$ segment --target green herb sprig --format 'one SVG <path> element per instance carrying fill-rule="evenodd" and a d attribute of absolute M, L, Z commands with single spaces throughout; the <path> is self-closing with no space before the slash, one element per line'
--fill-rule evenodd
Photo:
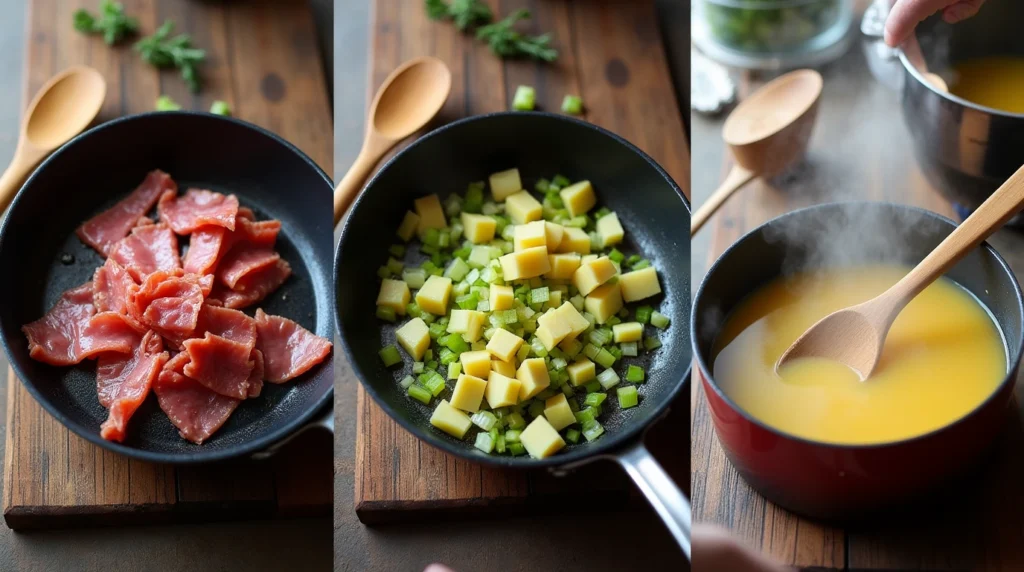
<path fill-rule="evenodd" d="M 173 67 L 179 69 L 182 77 L 192 92 L 199 92 L 201 81 L 196 66 L 205 60 L 205 51 L 194 47 L 189 36 L 185 34 L 180 34 L 174 37 L 169 37 L 174 27 L 174 21 L 167 20 L 153 35 L 143 38 L 136 43 L 134 47 L 144 61 L 158 68 L 169 68 Z"/>
<path fill-rule="evenodd" d="M 459 31 L 465 31 L 478 26 L 488 24 L 493 20 L 493 15 L 489 6 L 481 0 L 453 0 L 449 3 L 444 0 L 425 0 L 428 16 L 436 20 L 444 20 L 451 19 Z"/>
<path fill-rule="evenodd" d="M 502 20 L 479 28 L 475 31 L 477 38 L 487 42 L 492 52 L 497 55 L 504 58 L 527 57 L 548 62 L 554 61 L 558 55 L 558 51 L 550 46 L 550 35 L 528 36 L 516 31 L 513 27 L 518 21 L 531 18 L 529 10 L 520 9 Z"/>
<path fill-rule="evenodd" d="M 139 25 L 137 19 L 126 15 L 123 4 L 109 0 L 101 0 L 99 14 L 95 15 L 84 9 L 77 10 L 73 15 L 73 21 L 74 29 L 85 34 L 102 34 L 105 44 L 114 45 L 126 37 L 137 33 Z"/>

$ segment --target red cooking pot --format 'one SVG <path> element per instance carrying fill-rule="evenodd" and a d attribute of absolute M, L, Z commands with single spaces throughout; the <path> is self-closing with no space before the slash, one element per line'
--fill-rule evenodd
<path fill-rule="evenodd" d="M 727 396 L 715 382 L 712 368 L 714 343 L 731 311 L 750 294 L 783 274 L 838 263 L 848 265 L 877 262 L 915 266 L 954 229 L 955 223 L 930 211 L 886 203 L 834 203 L 798 210 L 769 221 L 737 241 L 714 263 L 695 296 L 691 325 L 698 376 L 706 394 L 716 432 L 727 456 L 743 478 L 766 498 L 796 513 L 827 520 L 845 520 L 918 498 L 968 470 L 986 452 L 1005 424 L 1024 340 L 1024 304 L 1019 283 L 1007 263 L 987 243 L 972 252 L 946 274 L 987 307 L 1004 336 L 1007 356 L 1007 375 L 994 393 L 969 414 L 945 427 L 915 438 L 877 445 L 838 445 L 821 443 L 789 435 L 755 419 Z"/>

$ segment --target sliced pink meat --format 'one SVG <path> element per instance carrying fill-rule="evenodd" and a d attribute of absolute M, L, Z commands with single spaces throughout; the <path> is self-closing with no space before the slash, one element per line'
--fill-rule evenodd
<path fill-rule="evenodd" d="M 186 275 L 180 270 L 170 272 L 158 271 L 149 275 L 138 291 L 132 294 L 129 301 L 129 311 L 133 318 L 174 343 L 179 343 L 192 335 L 196 327 L 199 313 L 205 296 L 198 276 L 190 274 Z"/>
<path fill-rule="evenodd" d="M 257 309 L 255 318 L 257 327 L 257 348 L 262 352 L 264 361 L 264 380 L 274 383 L 282 383 L 303 374 L 322 361 L 330 354 L 332 346 L 331 342 L 307 330 L 295 322 L 286 318 L 265 314 L 262 309 Z"/>
<path fill-rule="evenodd" d="M 263 385 L 265 370 L 263 355 L 259 350 L 253 349 L 250 357 L 254 363 L 253 368 L 247 380 L 248 384 L 248 393 L 247 397 L 252 398 L 260 396 Z"/>
<path fill-rule="evenodd" d="M 181 352 L 165 364 L 153 387 L 160 407 L 178 430 L 182 438 L 197 444 L 203 443 L 224 424 L 241 401 L 221 395 L 183 374 L 183 369 L 189 362 L 188 352 Z"/>
<path fill-rule="evenodd" d="M 125 237 L 139 221 L 153 206 L 164 192 L 177 192 L 177 185 L 168 174 L 158 170 L 151 171 L 141 184 L 127 197 L 112 207 L 87 221 L 77 229 L 76 233 L 82 241 L 92 247 L 105 256 L 109 255 L 115 244 Z"/>
<path fill-rule="evenodd" d="M 254 367 L 254 361 L 250 359 L 252 348 L 243 344 L 207 332 L 204 338 L 195 338 L 184 341 L 183 345 L 189 357 L 189 362 L 183 369 L 184 374 L 219 394 L 238 399 L 245 399 L 248 394 L 248 379 Z"/>
<path fill-rule="evenodd" d="M 97 389 L 100 403 L 109 409 L 108 419 L 101 425 L 101 436 L 107 440 L 120 442 L 124 440 L 128 421 L 148 395 L 154 380 L 170 356 L 164 350 L 161 338 L 154 332 L 148 332 L 142 339 L 136 351 L 132 355 L 104 354 L 98 359 L 97 374 Z"/>
<path fill-rule="evenodd" d="M 235 220 L 240 206 L 236 195 L 226 195 L 203 189 L 188 189 L 183 196 L 178 197 L 175 192 L 166 192 L 159 198 L 158 211 L 160 220 L 168 224 L 177 233 L 183 235 L 190 234 L 198 228 L 205 225 L 220 226 L 230 230 L 235 230 Z"/>
<path fill-rule="evenodd" d="M 133 354 L 143 336 L 127 321 L 126 316 L 113 312 L 102 312 L 92 316 L 87 324 L 82 330 L 79 337 L 80 351 L 80 358 L 93 358 L 108 351 L 121 354 Z"/>
<path fill-rule="evenodd" d="M 225 236 L 230 232 L 222 227 L 210 226 L 205 226 L 195 230 L 191 235 L 188 250 L 184 259 L 184 270 L 189 273 L 200 274 L 213 274 L 222 255 L 222 250 L 225 240 Z"/>
<path fill-rule="evenodd" d="M 272 248 L 256 247 L 246 244 L 239 244 L 230 250 L 221 262 L 217 270 L 217 276 L 220 282 L 230 289 L 238 291 L 245 291 L 247 284 L 243 279 L 250 274 L 264 271 L 276 265 L 281 258 Z"/>
<path fill-rule="evenodd" d="M 138 289 L 138 285 L 125 268 L 111 258 L 108 258 L 105 263 L 96 270 L 93 279 L 93 302 L 98 312 L 114 311 L 120 313 L 126 313 L 128 300 L 132 293 Z"/>
<path fill-rule="evenodd" d="M 242 344 L 254 349 L 256 341 L 256 325 L 255 320 L 244 313 L 237 310 L 204 304 L 201 309 L 196 330 L 196 336 L 210 333 Z"/>
<path fill-rule="evenodd" d="M 21 327 L 28 339 L 30 356 L 39 361 L 53 365 L 64 366 L 78 363 L 83 359 L 81 343 L 81 336 L 96 311 L 93 302 L 93 286 L 91 281 L 80 286 L 64 292 L 55 305 L 42 318 Z"/>
<path fill-rule="evenodd" d="M 271 248 L 275 245 L 277 237 L 281 228 L 281 223 L 277 220 L 254 221 L 240 216 L 236 221 L 236 229 L 233 235 L 233 243 L 238 243 L 245 242 L 260 247 Z"/>
<path fill-rule="evenodd" d="M 215 284 L 214 288 L 209 297 L 209 301 L 215 301 L 225 307 L 238 309 L 247 307 L 260 301 L 281 286 L 291 274 L 290 266 L 282 259 L 278 259 L 275 265 L 256 272 L 249 273 L 236 284 L 239 290 L 232 290 L 221 284 Z"/>
<path fill-rule="evenodd" d="M 150 274 L 158 270 L 171 271 L 181 268 L 177 236 L 167 225 L 163 224 L 134 227 L 130 234 L 115 245 L 109 256 L 127 270 L 136 281 L 141 282 Z"/>

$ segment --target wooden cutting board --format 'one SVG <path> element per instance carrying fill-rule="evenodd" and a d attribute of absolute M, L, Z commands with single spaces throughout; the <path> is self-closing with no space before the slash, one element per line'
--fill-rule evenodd
<path fill-rule="evenodd" d="M 554 64 L 499 60 L 484 45 L 460 33 L 450 24 L 430 21 L 419 2 L 375 0 L 371 24 L 369 98 L 392 70 L 410 58 L 426 55 L 438 56 L 450 66 L 453 76 L 453 89 L 437 123 L 443 123 L 471 115 L 507 110 L 517 85 L 534 85 L 538 109 L 559 112 L 564 94 L 581 95 L 586 108 L 585 118 L 626 138 L 657 159 L 688 195 L 689 153 L 679 106 L 671 82 L 652 0 L 626 2 L 489 0 L 493 12 L 502 16 L 524 7 L 534 16 L 522 29 L 532 34 L 550 32 L 560 56 Z M 602 498 L 601 509 L 638 501 L 623 472 L 607 463 L 596 463 L 562 479 L 545 473 L 496 470 L 447 455 L 419 441 L 387 416 L 359 387 L 355 476 L 355 506 L 360 519 L 365 522 L 402 520 L 441 513 L 473 513 L 486 506 L 490 515 L 545 507 L 552 509 L 572 505 L 578 510 L 594 503 L 582 499 Z M 681 395 L 673 416 L 662 421 L 649 436 L 650 447 L 683 487 L 689 483 L 689 458 L 681 436 L 687 435 L 689 395 Z M 342 385 L 358 385 L 348 364 L 339 362 L 335 375 L 348 377 Z"/>
<path fill-rule="evenodd" d="M 97 122 L 153 110 L 158 95 L 168 94 L 185 108 L 207 111 L 214 99 L 228 102 L 235 116 L 267 128 L 295 144 L 330 173 L 333 147 L 332 117 L 312 15 L 306 2 L 265 0 L 228 1 L 122 0 L 128 14 L 138 17 L 142 34 L 150 34 L 166 19 L 174 19 L 177 32 L 189 32 L 197 46 L 207 50 L 207 61 L 202 68 L 204 87 L 199 95 L 190 94 L 176 71 L 158 72 L 133 54 L 130 43 L 111 49 L 97 37 L 87 37 L 72 30 L 72 13 L 81 7 L 96 12 L 99 0 L 29 0 L 24 93 L 25 104 L 48 78 L 71 65 L 84 64 L 98 68 L 108 81 L 107 98 Z M 43 410 L 9 370 L 3 502 L 5 522 L 12 528 L 40 528 L 61 526 L 247 518 L 330 513 L 333 499 L 332 437 L 327 433 L 308 432 L 268 462 L 243 461 L 200 467 L 175 467 L 135 461 L 101 449 L 71 433 Z"/>

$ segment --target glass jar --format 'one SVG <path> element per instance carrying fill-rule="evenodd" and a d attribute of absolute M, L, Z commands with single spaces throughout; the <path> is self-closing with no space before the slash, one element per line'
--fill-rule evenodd
<path fill-rule="evenodd" d="M 710 57 L 726 64 L 745 68 L 778 69 L 819 64 L 842 55 L 850 44 L 854 8 L 852 0 L 698 0 L 694 3 L 693 34 L 695 43 Z"/>

